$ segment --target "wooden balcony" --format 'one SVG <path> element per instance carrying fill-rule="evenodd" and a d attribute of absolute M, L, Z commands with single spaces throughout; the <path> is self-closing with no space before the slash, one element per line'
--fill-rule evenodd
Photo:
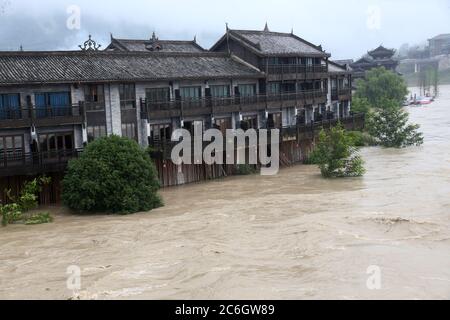
<path fill-rule="evenodd" d="M 4 110 L 0 111 L 0 129 L 26 128 L 35 125 L 36 127 L 81 124 L 83 121 L 83 108 L 77 104 L 73 106 L 53 107 L 35 108 L 31 107 L 27 108 Z"/>
<path fill-rule="evenodd" d="M 76 149 L 78 150 L 68 150 L 43 152 L 29 153 L 18 153 L 12 154 L 4 153 L 0 153 L 0 176 L 5 177 L 19 175 L 33 175 L 58 172 L 64 172 L 70 159 L 71 160 L 78 157 L 82 150 Z"/>
<path fill-rule="evenodd" d="M 308 124 L 301 124 L 296 126 L 282 127 L 280 135 L 282 141 L 295 140 L 302 140 L 312 138 L 316 135 L 323 129 L 329 129 L 336 126 L 339 122 L 347 130 L 361 130 L 365 128 L 365 114 L 350 114 L 352 115 L 343 118 L 337 119 L 338 118 L 319 120 L 321 121 L 315 121 Z"/>
<path fill-rule="evenodd" d="M 289 80 L 303 80 L 318 79 L 327 78 L 328 73 L 328 69 L 326 65 L 309 65 L 288 64 L 284 65 L 283 64 L 279 65 L 269 65 L 261 70 L 267 70 L 267 74 L 270 81 Z"/>
<path fill-rule="evenodd" d="M 142 118 L 157 119 L 166 119 L 176 117 L 208 115 L 212 115 L 224 113 L 257 111 L 269 109 L 278 109 L 288 107 L 308 105 L 318 103 L 325 103 L 327 98 L 327 92 L 323 90 L 307 90 L 309 91 L 287 92 L 276 94 L 266 94 L 250 96 L 239 96 L 215 98 L 211 97 L 201 99 L 191 100 L 156 102 L 141 100 L 141 108 L 143 112 Z"/>
<path fill-rule="evenodd" d="M 335 126 L 340 122 L 346 130 L 362 130 L 365 126 L 365 114 L 351 114 L 353 115 L 339 119 L 335 118 L 317 121 L 312 122 L 308 124 L 300 124 L 292 126 L 288 126 L 280 128 L 280 142 L 289 141 L 297 141 L 299 142 L 306 139 L 312 139 L 323 129 L 327 130 Z M 167 160 L 171 160 L 171 150 L 180 142 L 175 142 L 168 140 L 158 140 L 151 138 L 149 142 L 152 149 L 152 157 L 161 158 Z M 211 143 L 208 142 L 203 142 L 203 149 Z M 267 129 L 276 129 L 268 127 Z"/>
<path fill-rule="evenodd" d="M 332 101 L 337 101 L 350 100 L 352 96 L 352 89 L 350 88 L 344 88 L 340 89 L 332 89 L 331 93 L 331 97 Z"/>

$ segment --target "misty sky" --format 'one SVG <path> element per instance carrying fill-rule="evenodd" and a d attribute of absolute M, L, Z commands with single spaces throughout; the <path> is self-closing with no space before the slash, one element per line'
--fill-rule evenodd
<path fill-rule="evenodd" d="M 210 1 L 204 0 L 130 0 L 126 1 L 84 0 L 0 0 L 0 50 L 16 50 L 22 45 L 25 50 L 43 50 L 74 49 L 86 39 L 89 33 L 105 47 L 109 43 L 110 31 L 117 38 L 126 38 L 149 39 L 154 30 L 161 39 L 193 40 L 195 34 L 201 46 L 208 48 L 224 34 L 226 21 L 232 29 L 253 29 L 262 30 L 267 20 L 271 31 L 290 32 L 292 28 L 296 34 L 317 45 L 322 44 L 325 50 L 331 53 L 334 59 L 357 58 L 381 44 L 398 49 L 403 43 L 418 44 L 440 33 L 450 33 L 450 0 L 340 0 L 305 1 L 301 0 L 260 0 L 256 1 L 240 0 Z M 65 26 L 70 14 L 66 10 L 71 5 L 77 5 L 81 10 L 81 29 L 70 30 Z"/>

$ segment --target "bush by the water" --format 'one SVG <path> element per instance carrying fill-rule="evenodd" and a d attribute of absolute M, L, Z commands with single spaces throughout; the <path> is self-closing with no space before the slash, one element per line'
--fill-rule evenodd
<path fill-rule="evenodd" d="M 150 210 L 162 206 L 162 201 L 157 193 L 160 187 L 155 166 L 147 152 L 134 141 L 116 136 L 111 136 L 96 140 L 88 145 L 79 158 L 70 161 L 66 175 L 63 181 L 63 201 L 69 208 L 81 212 L 98 212 L 126 214 Z"/>
<path fill-rule="evenodd" d="M 11 189 L 6 192 L 11 203 L 4 205 L 0 203 L 0 213 L 2 217 L 2 225 L 4 226 L 15 223 L 36 224 L 48 223 L 53 221 L 53 218 L 47 213 L 28 215 L 27 212 L 38 207 L 38 194 L 41 190 L 42 186 L 50 183 L 50 178 L 46 177 L 41 177 L 25 183 L 18 197 L 16 198 L 11 195 Z"/>
<path fill-rule="evenodd" d="M 379 144 L 388 148 L 402 148 L 415 145 L 416 147 L 424 143 L 423 135 L 417 130 L 421 127 L 416 124 L 409 124 L 409 114 L 394 102 L 386 101 L 384 108 L 373 113 L 372 113 L 368 119 L 368 124 L 367 124 L 370 135 L 374 137 Z"/>
<path fill-rule="evenodd" d="M 48 212 L 44 212 L 44 213 L 33 214 L 25 220 L 25 225 L 35 225 L 49 223 L 53 222 L 53 217 Z"/>
<path fill-rule="evenodd" d="M 255 166 L 250 165 L 246 164 L 236 165 L 236 174 L 239 175 L 251 175 L 256 173 L 257 171 L 255 167 Z"/>
<path fill-rule="evenodd" d="M 311 155 L 310 162 L 318 165 L 321 171 L 323 177 L 327 178 L 342 177 L 356 177 L 364 175 L 365 171 L 364 166 L 364 162 L 358 154 L 358 148 L 354 146 L 354 141 L 346 132 L 340 123 L 337 127 L 332 128 L 328 131 L 322 130 L 319 136 L 319 141 Z"/>

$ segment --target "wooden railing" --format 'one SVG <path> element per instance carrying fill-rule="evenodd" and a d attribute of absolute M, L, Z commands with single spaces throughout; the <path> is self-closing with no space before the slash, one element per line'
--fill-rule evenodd
<path fill-rule="evenodd" d="M 343 88 L 339 89 L 335 88 L 331 90 L 331 96 L 332 100 L 338 100 L 339 98 L 339 96 L 351 96 L 352 92 L 351 93 L 351 88 Z"/>
<path fill-rule="evenodd" d="M 307 124 L 300 124 L 293 126 L 289 126 L 281 128 L 281 137 L 284 134 L 288 134 L 293 132 L 304 133 L 310 132 L 314 132 L 323 128 L 328 129 L 333 127 L 340 123 L 347 129 L 354 130 L 359 130 L 364 128 L 365 120 L 365 114 L 359 113 L 361 114 L 352 114 L 348 116 L 341 118 L 325 119 L 318 121 L 311 122 Z"/>
<path fill-rule="evenodd" d="M 364 128 L 365 124 L 365 114 L 351 114 L 351 115 L 338 119 L 337 118 L 320 120 L 321 121 L 316 121 L 306 124 L 301 123 L 291 126 L 284 126 L 280 128 L 280 138 L 283 142 L 284 137 L 295 137 L 299 139 L 301 135 L 307 134 L 311 137 L 323 128 L 326 129 L 330 129 L 340 123 L 348 130 L 360 130 Z M 168 139 L 160 139 L 150 138 L 149 144 L 154 151 L 154 155 L 158 156 L 162 156 L 166 159 L 170 159 L 172 148 L 178 144 L 178 142 L 174 142 Z M 205 142 L 203 147 L 206 147 L 209 143 Z M 268 127 L 263 129 L 277 129 Z"/>
<path fill-rule="evenodd" d="M 69 118 L 78 119 L 83 116 L 83 107 L 79 105 L 74 105 L 70 106 L 62 106 L 34 107 L 32 106 L 24 108 L 12 108 L 6 109 L 4 108 L 0 110 L 0 128 L 6 126 L 13 126 L 15 125 L 20 126 L 20 123 L 25 123 L 28 125 L 30 125 L 37 120 L 46 119 L 52 119 Z"/>
<path fill-rule="evenodd" d="M 249 96 L 216 97 L 210 97 L 186 100 L 158 101 L 153 101 L 141 100 L 141 105 L 149 112 L 155 111 L 170 110 L 205 108 L 210 108 L 226 106 L 241 106 L 278 101 L 284 101 L 305 100 L 309 99 L 322 98 L 327 96 L 327 91 L 319 89 L 320 90 L 307 90 L 295 92 L 287 92 L 276 94 L 264 94 Z"/>
<path fill-rule="evenodd" d="M 0 176 L 9 176 L 27 174 L 35 174 L 51 172 L 59 172 L 64 171 L 69 161 L 70 160 L 78 157 L 82 151 L 82 149 L 75 149 L 71 150 L 57 150 L 45 152 L 23 153 L 15 151 L 14 153 L 8 152 L 0 153 Z"/>
<path fill-rule="evenodd" d="M 311 65 L 291 64 L 281 64 L 277 65 L 268 65 L 267 70 L 269 74 L 298 74 L 319 73 L 324 73 L 328 72 L 327 67 L 326 65 Z"/>

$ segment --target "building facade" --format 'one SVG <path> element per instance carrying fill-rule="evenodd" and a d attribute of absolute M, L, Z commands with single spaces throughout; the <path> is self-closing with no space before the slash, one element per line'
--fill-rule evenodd
<path fill-rule="evenodd" d="M 440 34 L 442 35 L 435 36 L 435 37 L 428 40 L 429 44 L 430 57 L 434 57 L 436 56 L 450 54 L 450 34 Z"/>
<path fill-rule="evenodd" d="M 368 52 L 368 54 L 350 65 L 354 72 L 354 78 L 356 79 L 365 77 L 365 73 L 370 70 L 374 68 L 383 67 L 388 70 L 395 72 L 397 72 L 397 68 L 400 62 L 393 58 L 396 51 L 393 49 L 388 49 L 380 45 L 379 47 L 373 50 Z"/>
<path fill-rule="evenodd" d="M 57 172 L 64 170 L 68 160 L 77 156 L 88 143 L 100 137 L 114 134 L 136 140 L 140 145 L 158 148 L 170 140 L 173 131 L 179 127 L 191 130 L 200 125 L 204 128 L 235 129 L 287 128 L 312 125 L 325 120 L 344 119 L 350 116 L 352 72 L 330 60 L 330 55 L 314 45 L 292 34 L 270 32 L 266 26 L 264 31 L 229 30 L 209 51 L 203 49 L 195 41 L 160 41 L 154 34 L 150 40 L 128 40 L 111 38 L 111 44 L 103 51 L 98 51 L 95 43 L 90 39 L 80 51 L 44 52 L 0 52 L 0 177 L 8 177 Z"/>

